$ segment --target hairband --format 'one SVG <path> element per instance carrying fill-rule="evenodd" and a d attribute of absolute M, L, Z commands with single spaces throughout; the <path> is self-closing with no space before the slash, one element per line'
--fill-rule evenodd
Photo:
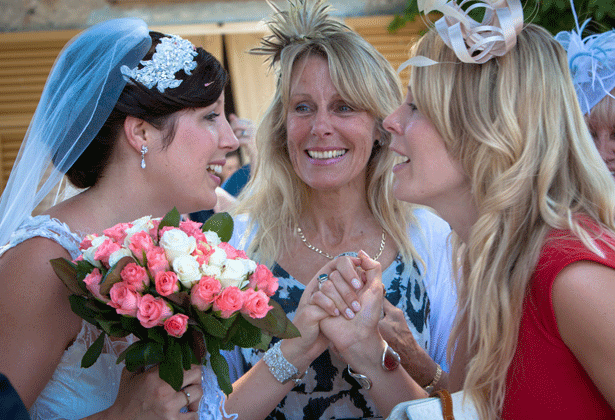
<path fill-rule="evenodd" d="M 516 45 L 517 36 L 523 28 L 523 8 L 520 0 L 489 0 L 472 2 L 464 11 L 463 7 L 472 0 L 462 0 L 460 4 L 453 0 L 417 0 L 419 11 L 425 14 L 434 11 L 440 11 L 444 16 L 435 22 L 435 28 L 446 44 L 462 62 L 481 64 L 496 56 L 502 56 Z M 410 65 L 417 66 L 426 66 L 438 63 L 434 60 L 421 56 L 416 56 L 403 63 L 398 70 L 398 73 Z M 473 11 L 480 8 L 484 9 L 484 16 L 481 22 L 477 22 L 469 14 Z"/>
<path fill-rule="evenodd" d="M 182 80 L 176 79 L 175 76 L 178 71 L 183 70 L 186 75 L 191 75 L 191 71 L 195 69 L 198 63 L 194 59 L 198 54 L 195 48 L 191 42 L 176 35 L 172 35 L 161 38 L 150 60 L 143 60 L 139 62 L 143 67 L 139 69 L 138 66 L 132 69 L 126 66 L 122 66 L 120 70 L 122 74 L 127 82 L 136 81 L 150 89 L 156 86 L 159 92 L 163 93 L 166 88 L 176 88 L 181 84 Z"/>
<path fill-rule="evenodd" d="M 566 49 L 571 74 L 580 105 L 584 114 L 588 114 L 595 105 L 607 95 L 611 96 L 610 91 L 615 88 L 615 29 L 601 34 L 594 34 L 582 39 L 582 34 L 590 19 L 586 20 L 579 28 L 578 20 L 574 6 L 571 0 L 572 9 L 576 25 L 576 30 L 559 32 L 554 38 Z"/>

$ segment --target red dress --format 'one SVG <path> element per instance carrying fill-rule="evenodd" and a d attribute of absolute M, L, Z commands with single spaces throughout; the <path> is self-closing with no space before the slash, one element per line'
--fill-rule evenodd
<path fill-rule="evenodd" d="M 506 390 L 502 419 L 555 419 L 559 420 L 570 419 L 615 419 L 615 412 L 608 404 L 576 358 L 563 342 L 560 336 L 552 303 L 552 287 L 556 276 L 567 265 L 580 260 L 594 261 L 615 269 L 615 252 L 603 242 L 599 244 L 606 256 L 604 259 L 591 252 L 575 237 L 565 236 L 566 232 L 554 230 L 542 250 L 540 258 L 529 285 L 528 294 L 525 298 L 520 327 L 518 346 L 507 375 Z"/>

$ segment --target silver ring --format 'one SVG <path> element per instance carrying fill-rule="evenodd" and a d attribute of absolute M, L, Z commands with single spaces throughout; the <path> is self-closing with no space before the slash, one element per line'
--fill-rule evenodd
<path fill-rule="evenodd" d="M 187 403 L 186 402 L 186 406 L 190 404 L 190 393 L 188 392 L 184 389 L 182 389 L 181 392 L 185 395 Z"/>
<path fill-rule="evenodd" d="M 320 287 L 321 289 L 322 284 L 328 280 L 328 275 L 323 273 L 318 276 L 318 287 L 320 291 Z"/>

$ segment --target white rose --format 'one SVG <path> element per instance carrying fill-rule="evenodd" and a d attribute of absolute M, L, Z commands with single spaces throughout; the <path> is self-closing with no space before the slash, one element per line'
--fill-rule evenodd
<path fill-rule="evenodd" d="M 119 262 L 122 258 L 127 256 L 132 257 L 132 252 L 128 249 L 124 248 L 120 248 L 120 249 L 112 253 L 109 258 L 109 266 L 112 267 Z"/>
<path fill-rule="evenodd" d="M 172 264 L 173 271 L 177 274 L 179 280 L 185 287 L 190 288 L 201 279 L 201 273 L 199 269 L 199 264 L 196 259 L 192 256 L 188 255 L 183 255 L 176 258 L 175 259 Z"/>
<path fill-rule="evenodd" d="M 244 284 L 247 280 L 247 274 L 245 268 L 246 268 L 242 260 L 228 260 L 221 274 L 218 278 L 223 288 L 230 286 L 235 286 L 241 288 L 246 284 Z"/>
<path fill-rule="evenodd" d="M 224 266 L 226 262 L 227 258 L 226 252 L 223 249 L 216 246 L 212 246 L 214 251 L 211 256 L 210 254 L 209 261 L 209 265 L 212 265 L 220 267 Z"/>
<path fill-rule="evenodd" d="M 94 259 L 95 254 L 98 248 L 104 241 L 108 239 L 108 237 L 104 235 L 93 238 L 91 242 L 91 245 L 87 250 L 83 251 L 83 259 L 87 261 L 98 268 L 102 268 L 102 263 L 99 261 Z"/>
<path fill-rule="evenodd" d="M 212 231 L 205 231 L 204 234 L 208 243 L 213 246 L 218 246 L 221 242 L 220 238 L 219 238 L 218 234 Z"/>
<path fill-rule="evenodd" d="M 245 268 L 246 274 L 252 273 L 256 270 L 257 266 L 256 262 L 250 259 L 241 259 L 241 260 L 243 263 Z"/>
<path fill-rule="evenodd" d="M 154 227 L 151 216 L 144 216 L 132 222 L 133 226 L 125 230 L 126 236 L 124 242 L 124 246 L 128 247 L 130 243 L 130 238 L 136 233 L 142 231 L 149 233 L 149 230 Z"/>
<path fill-rule="evenodd" d="M 180 229 L 173 229 L 165 232 L 160 240 L 159 245 L 165 250 L 165 254 L 171 265 L 175 259 L 182 256 L 191 254 L 196 248 L 196 239 L 193 237 L 188 235 Z"/>
<path fill-rule="evenodd" d="M 204 276 L 207 276 L 217 278 L 222 274 L 222 268 L 219 266 L 209 265 L 204 263 L 201 267 L 201 271 Z"/>

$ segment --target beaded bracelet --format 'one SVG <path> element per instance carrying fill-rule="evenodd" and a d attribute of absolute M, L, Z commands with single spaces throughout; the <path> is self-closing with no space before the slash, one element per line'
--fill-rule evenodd
<path fill-rule="evenodd" d="M 284 384 L 291 380 L 297 385 L 302 382 L 301 380 L 307 372 L 307 369 L 304 373 L 299 372 L 297 368 L 285 358 L 281 351 L 281 341 L 278 341 L 274 346 L 267 351 L 263 357 L 263 359 L 269 368 L 269 370 L 272 374 L 280 383 Z"/>

